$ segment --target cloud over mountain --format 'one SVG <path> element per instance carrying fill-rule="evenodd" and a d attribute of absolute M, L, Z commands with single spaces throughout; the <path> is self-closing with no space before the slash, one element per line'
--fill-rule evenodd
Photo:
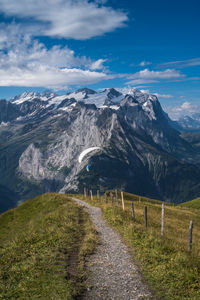
<path fill-rule="evenodd" d="M 179 105 L 172 107 L 166 107 L 165 110 L 173 120 L 177 120 L 181 118 L 182 117 L 186 116 L 190 116 L 195 113 L 200 111 L 200 106 L 192 103 L 188 101 L 186 101 L 184 102 L 178 106 Z"/>
<path fill-rule="evenodd" d="M 154 83 L 158 82 L 161 80 L 169 80 L 182 79 L 186 76 L 179 71 L 174 69 L 167 69 L 163 71 L 158 71 L 150 70 L 146 68 L 146 69 L 140 71 L 135 73 L 128 76 L 129 81 L 126 84 L 139 85 Z"/>
<path fill-rule="evenodd" d="M 44 44 L 34 39 L 28 34 L 22 35 L 19 26 L 13 24 L 6 28 L 6 38 L 3 34 L 0 43 L 0 86 L 26 86 L 43 87 L 55 89 L 59 89 L 66 88 L 71 85 L 78 84 L 76 83 L 85 85 L 97 82 L 102 79 L 106 79 L 107 75 L 103 72 L 95 72 L 94 69 L 99 69 L 104 60 L 93 61 L 89 58 L 76 56 L 73 50 L 69 49 L 67 46 L 63 47 L 56 45 L 48 49 Z"/>

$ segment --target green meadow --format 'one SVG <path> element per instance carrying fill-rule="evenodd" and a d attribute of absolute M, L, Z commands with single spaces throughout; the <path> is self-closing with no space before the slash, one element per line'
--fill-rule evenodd
<path fill-rule="evenodd" d="M 91 253 L 95 246 L 96 240 L 96 233 L 90 220 L 87 214 L 65 195 L 49 193 L 27 201 L 16 208 L 6 212 L 0 216 L 0 299 L 77 299 L 84 291 L 84 286 L 82 282 L 86 275 L 85 264 L 85 256 Z"/>

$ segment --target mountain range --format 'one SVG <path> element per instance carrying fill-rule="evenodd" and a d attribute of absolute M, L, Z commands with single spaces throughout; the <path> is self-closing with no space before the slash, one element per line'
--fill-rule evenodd
<path fill-rule="evenodd" d="M 108 189 L 118 189 L 170 202 L 178 203 L 190 200 L 200 195 L 200 149 L 175 129 L 173 123 L 162 109 L 157 97 L 136 89 L 108 89 L 98 92 L 85 88 L 61 96 L 48 91 L 43 93 L 27 92 L 8 101 L 0 100 L 0 206 L 1 211 L 14 206 L 28 198 L 48 191 L 65 192 L 82 192 L 84 187 L 103 192 Z M 99 147 L 95 151 L 88 153 L 80 163 L 78 159 L 81 152 L 91 147 Z M 89 173 L 86 167 L 89 163 L 90 167 Z"/>

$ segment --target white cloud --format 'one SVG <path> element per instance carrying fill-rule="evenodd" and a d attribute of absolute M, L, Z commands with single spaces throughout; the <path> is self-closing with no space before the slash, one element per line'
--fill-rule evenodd
<path fill-rule="evenodd" d="M 19 39 L 14 39 L 12 44 L 9 45 L 9 48 L 5 47 L 0 52 L 0 67 L 3 68 L 7 67 L 12 66 L 24 67 L 32 65 L 47 65 L 57 67 L 71 67 L 77 66 L 79 67 L 86 64 L 90 64 L 92 62 L 84 57 L 75 57 L 74 52 L 67 47 L 63 47 L 56 45 L 49 49 L 46 48 L 44 44 L 40 43 L 36 40 L 33 40 L 29 37 L 24 37 L 24 38 L 19 35 Z M 11 43 L 11 38 L 9 36 L 9 43 Z"/>
<path fill-rule="evenodd" d="M 173 95 L 167 94 L 166 94 L 152 93 L 155 95 L 159 98 L 168 99 L 173 98 Z"/>
<path fill-rule="evenodd" d="M 189 60 L 174 61 L 160 64 L 160 66 L 172 66 L 178 68 L 182 68 L 196 66 L 200 66 L 200 57 L 196 57 L 198 58 L 187 59 Z"/>
<path fill-rule="evenodd" d="M 162 71 L 151 71 L 148 69 L 144 69 L 130 76 L 130 79 L 154 79 L 175 79 L 184 77 L 185 76 L 178 71 L 174 69 L 169 69 Z"/>
<path fill-rule="evenodd" d="M 41 66 L 37 68 L 33 66 L 29 69 L 24 69 L 15 67 L 11 67 L 7 70 L 0 70 L 0 86 L 19 86 L 44 87 L 53 89 L 57 90 L 64 89 L 71 85 L 86 85 L 94 83 L 99 81 L 103 79 L 107 79 L 107 75 L 103 73 L 97 72 L 92 72 L 88 70 L 83 70 L 74 68 L 72 69 L 66 69 L 68 68 L 61 69 L 45 66 Z"/>
<path fill-rule="evenodd" d="M 149 65 L 153 64 L 150 62 L 142 61 L 139 65 L 139 66 L 144 67 L 148 65 Z"/>
<path fill-rule="evenodd" d="M 99 70 L 104 68 L 103 63 L 107 61 L 107 59 L 98 59 L 98 60 L 92 63 L 90 67 L 91 70 Z"/>
<path fill-rule="evenodd" d="M 146 69 L 140 71 L 133 74 L 127 74 L 127 78 L 130 80 L 125 84 L 133 85 L 137 85 L 136 86 L 140 85 L 144 85 L 154 83 L 160 82 L 158 81 L 163 80 L 170 80 L 185 79 L 185 75 L 174 69 L 169 69 L 162 71 L 150 71 L 150 70 L 146 68 Z"/>
<path fill-rule="evenodd" d="M 0 0 L 0 13 L 17 20 L 10 23 L 0 23 L 0 86 L 24 86 L 43 87 L 57 89 L 62 89 L 74 85 L 88 85 L 106 79 L 114 78 L 115 76 L 106 74 L 106 69 L 103 64 L 107 60 L 100 58 L 95 61 L 84 56 L 80 57 L 75 55 L 74 51 L 65 46 L 55 45 L 48 49 L 44 44 L 33 38 L 35 36 L 46 36 L 53 37 L 70 38 L 82 40 L 102 35 L 124 25 L 128 19 L 127 14 L 123 12 L 104 5 L 107 0 L 98 0 L 94 1 L 86 0 L 22 0 L 18 1 L 12 0 Z"/>
<path fill-rule="evenodd" d="M 72 50 L 67 47 L 55 46 L 49 49 L 46 48 L 44 44 L 40 43 L 36 40 L 32 40 L 29 35 L 21 35 L 20 30 L 10 31 L 7 27 L 7 39 L 1 39 L 0 46 L 0 86 L 22 86 L 43 87 L 55 89 L 64 89 L 71 85 L 88 85 L 110 77 L 105 73 L 92 71 L 90 67 L 92 65 L 100 66 L 103 62 L 98 60 L 94 62 L 85 57 L 77 57 Z"/>
<path fill-rule="evenodd" d="M 181 104 L 182 105 L 177 106 L 173 106 L 165 107 L 164 109 L 169 115 L 173 120 L 178 120 L 179 118 L 188 115 L 186 116 L 190 116 L 198 111 L 200 111 L 200 106 L 192 104 L 191 102 L 186 101 Z"/>
<path fill-rule="evenodd" d="M 190 110 L 194 108 L 194 104 L 193 106 L 190 102 L 185 102 L 180 106 L 181 107 L 176 109 L 181 111 L 182 110 Z"/>
<path fill-rule="evenodd" d="M 134 86 L 140 85 L 154 83 L 158 82 L 157 80 L 145 79 L 133 79 L 135 80 L 131 80 L 126 83 L 130 85 L 136 85 Z"/>
<path fill-rule="evenodd" d="M 150 94 L 154 95 L 158 98 L 169 99 L 169 98 L 173 98 L 173 96 L 169 94 L 162 94 L 150 92 L 150 90 L 148 89 L 140 89 L 141 92 Z"/>
<path fill-rule="evenodd" d="M 112 8 L 107 6 L 103 6 L 103 2 L 99 3 L 86 0 L 47 0 L 43 1 L 39 0 L 22 0 L 18 1 L 14 0 L 0 0 L 0 12 L 10 17 L 16 17 L 23 20 L 26 24 L 27 29 L 29 29 L 33 35 L 40 35 L 53 37 L 70 38 L 80 40 L 88 39 L 96 36 L 100 36 L 108 32 L 114 31 L 117 28 L 123 27 L 128 18 L 126 13 Z M 34 26 L 38 27 L 38 22 L 39 22 L 40 30 L 33 30 Z M 30 28 L 27 24 L 31 24 Z"/>

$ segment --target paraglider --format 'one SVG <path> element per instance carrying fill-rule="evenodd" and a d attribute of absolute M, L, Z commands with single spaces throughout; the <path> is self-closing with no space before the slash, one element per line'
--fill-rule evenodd
<path fill-rule="evenodd" d="M 87 172 L 91 171 L 90 170 L 90 166 L 89 163 L 86 167 Z"/>
<path fill-rule="evenodd" d="M 101 150 L 101 148 L 99 147 L 90 147 L 92 148 L 88 148 L 81 152 L 81 154 L 80 154 L 78 159 L 79 163 L 81 163 L 84 157 L 89 153 L 95 150 Z"/>

